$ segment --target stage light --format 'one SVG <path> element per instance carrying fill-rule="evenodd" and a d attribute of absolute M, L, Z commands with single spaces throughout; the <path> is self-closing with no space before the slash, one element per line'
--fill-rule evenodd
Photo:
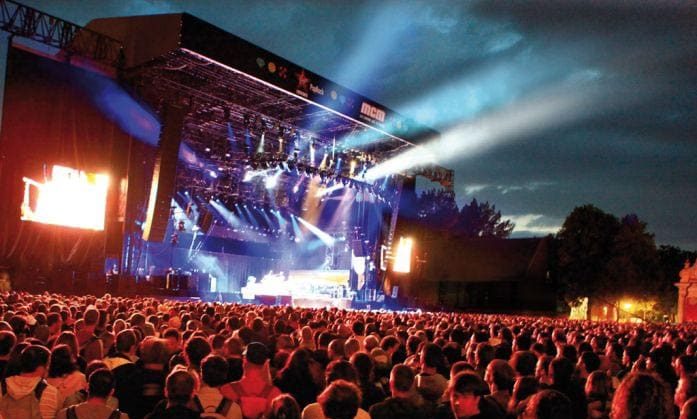
<path fill-rule="evenodd" d="M 260 154 L 264 152 L 265 135 L 265 131 L 262 131 L 262 132 L 259 144 L 256 152 Z"/>
<path fill-rule="evenodd" d="M 218 176 L 218 174 L 213 170 L 209 170 L 209 176 L 212 178 L 216 179 Z"/>
<path fill-rule="evenodd" d="M 356 160 L 351 160 L 350 164 L 349 177 L 353 177 L 354 175 L 357 163 Z"/>
<path fill-rule="evenodd" d="M 282 172 L 282 170 L 278 169 L 274 169 L 276 170 L 273 174 L 269 175 L 266 176 L 265 181 L 265 185 L 267 190 L 273 189 L 277 186 L 278 182 L 278 180 Z"/>
<path fill-rule="evenodd" d="M 409 238 L 400 237 L 400 240 L 397 249 L 396 255 L 393 266 L 393 271 L 401 273 L 409 273 L 411 264 L 411 256 L 413 245 L 413 240 Z"/>
<path fill-rule="evenodd" d="M 340 183 L 335 183 L 335 184 L 329 187 L 319 189 L 316 194 L 315 196 L 318 198 L 322 198 L 322 199 L 326 196 L 344 187 L 344 185 Z"/>
<path fill-rule="evenodd" d="M 300 217 L 296 217 L 293 219 L 297 219 L 302 224 L 311 232 L 321 240 L 326 246 L 331 247 L 335 244 L 335 240 L 333 237 L 307 221 Z"/>

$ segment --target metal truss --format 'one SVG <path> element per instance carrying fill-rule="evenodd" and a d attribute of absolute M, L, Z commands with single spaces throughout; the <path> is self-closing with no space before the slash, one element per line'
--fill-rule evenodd
<path fill-rule="evenodd" d="M 118 41 L 107 36 L 47 14 L 35 9 L 10 0 L 0 0 L 0 29 L 17 36 L 26 38 L 60 49 L 67 54 L 68 58 L 72 55 L 78 55 L 119 69 L 123 60 L 123 45 Z"/>

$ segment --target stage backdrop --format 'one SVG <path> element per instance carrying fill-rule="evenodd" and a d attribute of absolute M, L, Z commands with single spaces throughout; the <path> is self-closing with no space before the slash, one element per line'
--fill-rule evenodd
<path fill-rule="evenodd" d="M 9 268 L 16 285 L 33 284 L 35 289 L 45 287 L 56 289 L 63 286 L 62 282 L 88 278 L 99 279 L 99 273 L 104 271 L 105 254 L 119 255 L 121 250 L 123 210 L 119 211 L 119 195 L 121 180 L 126 177 L 129 150 L 133 142 L 132 137 L 120 129 L 111 116 L 100 110 L 97 102 L 104 99 L 104 87 L 114 83 L 104 76 L 12 47 L 8 54 L 0 153 L 0 264 Z M 104 231 L 60 227 L 51 225 L 20 221 L 20 208 L 23 198 L 25 176 L 41 182 L 56 164 L 91 173 L 107 173 L 110 177 Z M 78 208 L 82 202 L 70 202 L 71 206 Z"/>

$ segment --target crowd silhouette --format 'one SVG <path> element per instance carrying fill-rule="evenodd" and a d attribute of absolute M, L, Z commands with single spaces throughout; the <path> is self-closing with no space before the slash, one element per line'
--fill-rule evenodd
<path fill-rule="evenodd" d="M 601 323 L 554 318 L 438 312 L 359 311 L 216 303 L 108 296 L 34 295 L 20 292 L 0 294 L 0 414 L 3 418 L 82 419 L 169 418 L 372 419 L 413 418 L 567 418 L 580 419 L 697 418 L 697 325 Z"/>

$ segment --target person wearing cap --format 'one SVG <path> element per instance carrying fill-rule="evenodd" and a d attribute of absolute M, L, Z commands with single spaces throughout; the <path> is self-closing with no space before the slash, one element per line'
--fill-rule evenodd
<path fill-rule="evenodd" d="M 282 393 L 277 387 L 273 385 L 269 371 L 269 352 L 267 348 L 264 344 L 257 342 L 251 342 L 246 348 L 243 354 L 243 377 L 238 381 L 232 382 L 220 387 L 220 391 L 224 396 L 240 405 L 244 418 L 254 418 L 258 417 L 266 411 L 270 406 L 273 399 Z"/>

